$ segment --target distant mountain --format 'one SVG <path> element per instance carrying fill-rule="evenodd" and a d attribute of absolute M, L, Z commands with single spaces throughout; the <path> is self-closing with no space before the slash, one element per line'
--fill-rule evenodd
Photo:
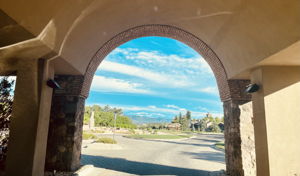
<path fill-rule="evenodd" d="M 168 119 L 161 117 L 154 117 L 156 118 L 152 117 L 141 116 L 131 115 L 125 115 L 131 118 L 133 122 L 133 123 L 138 124 L 153 123 L 170 123 L 172 119 Z"/>

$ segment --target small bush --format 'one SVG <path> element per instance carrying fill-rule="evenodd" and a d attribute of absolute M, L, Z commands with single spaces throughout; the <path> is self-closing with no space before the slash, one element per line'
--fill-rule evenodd
<path fill-rule="evenodd" d="M 95 140 L 96 143 L 100 143 L 111 144 L 116 144 L 117 143 L 116 140 L 112 139 L 113 138 L 108 138 L 102 137 L 104 138 L 99 138 Z"/>
<path fill-rule="evenodd" d="M 97 139 L 97 136 L 93 134 L 89 133 L 83 133 L 82 137 L 84 141 L 85 140 L 92 139 Z"/>

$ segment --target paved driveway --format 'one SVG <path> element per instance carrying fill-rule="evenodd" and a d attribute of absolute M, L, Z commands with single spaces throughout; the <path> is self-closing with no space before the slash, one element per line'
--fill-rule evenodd
<path fill-rule="evenodd" d="M 153 140 L 131 139 L 123 137 L 120 135 L 116 135 L 115 138 L 118 143 L 117 145 L 109 144 L 91 144 L 87 141 L 83 142 L 82 156 L 81 160 L 82 164 L 92 164 L 99 170 L 95 170 L 95 176 L 105 175 L 122 176 L 133 174 L 136 175 L 177 175 L 181 176 L 204 175 L 202 176 L 211 175 L 218 175 L 220 170 L 225 169 L 224 152 L 214 148 L 215 143 L 223 140 L 223 135 L 207 135 L 197 134 L 194 138 L 174 140 Z"/>

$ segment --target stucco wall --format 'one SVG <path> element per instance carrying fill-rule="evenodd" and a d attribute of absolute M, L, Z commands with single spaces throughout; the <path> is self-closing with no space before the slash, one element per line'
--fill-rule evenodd
<path fill-rule="evenodd" d="M 266 67 L 258 68 L 253 75 L 252 81 L 261 85 L 261 90 L 253 95 L 254 108 L 255 114 L 254 112 L 256 147 L 258 169 L 258 174 L 263 175 L 264 173 L 268 173 L 273 176 L 292 175 L 300 175 L 300 169 L 299 165 L 300 161 L 300 140 L 299 142 L 300 135 L 299 131 L 300 111 L 300 67 Z"/>
<path fill-rule="evenodd" d="M 278 68 L 266 68 L 263 72 L 268 79 L 264 79 L 264 90 L 266 94 L 265 99 L 264 97 L 267 126 L 269 153 L 270 175 L 279 176 L 285 175 L 289 176 L 296 175 L 300 175 L 300 135 L 299 131 L 300 113 L 300 67 L 282 68 Z"/>

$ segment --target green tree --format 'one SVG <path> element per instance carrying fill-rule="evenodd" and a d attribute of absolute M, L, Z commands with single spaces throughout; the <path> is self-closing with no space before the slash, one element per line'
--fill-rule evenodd
<path fill-rule="evenodd" d="M 199 122 L 199 126 L 198 130 L 201 131 L 205 131 L 206 129 L 206 123 L 205 119 L 200 119 Z"/>
<path fill-rule="evenodd" d="M 85 125 L 89 123 L 89 119 L 92 111 L 94 111 L 95 125 L 98 126 L 113 127 L 114 125 L 114 114 L 116 111 L 117 115 L 116 125 L 117 127 L 126 128 L 136 128 L 136 126 L 129 117 L 123 115 L 123 113 L 122 109 L 116 108 L 112 108 L 108 105 L 107 105 L 103 108 L 98 105 L 93 105 L 92 107 L 88 106 L 85 107 L 84 121 Z"/>
<path fill-rule="evenodd" d="M 219 117 L 215 117 L 214 120 L 214 122 L 218 123 L 217 124 L 221 123 L 221 119 Z"/>
<path fill-rule="evenodd" d="M 12 93 L 13 89 L 14 81 L 12 81 L 8 80 L 8 77 L 4 77 L 0 79 L 0 135 L 1 133 L 0 140 L 0 144 L 2 152 L 0 154 L 0 168 L 4 168 L 4 164 L 6 159 L 7 152 L 7 148 L 9 137 L 9 126 L 10 120 L 12 116 L 12 111 L 13 97 L 11 93 Z"/>
<path fill-rule="evenodd" d="M 216 132 L 220 133 L 221 131 L 221 130 L 218 125 L 217 123 L 214 123 L 208 127 L 207 130 L 207 131 L 212 132 Z"/>
<path fill-rule="evenodd" d="M 103 109 L 104 112 L 110 112 L 111 111 L 111 107 L 108 105 L 106 105 Z"/>
<path fill-rule="evenodd" d="M 192 112 L 188 111 L 187 110 L 186 115 L 187 120 L 191 120 L 191 113 Z"/>
<path fill-rule="evenodd" d="M 183 120 L 183 118 L 181 112 L 179 112 L 178 119 L 179 123 L 182 124 Z"/>
<path fill-rule="evenodd" d="M 179 120 L 177 114 L 172 121 L 172 123 L 179 123 Z"/>
<path fill-rule="evenodd" d="M 181 126 L 182 124 L 181 128 L 182 126 L 182 130 L 187 131 L 185 130 L 189 130 L 189 128 L 188 123 L 189 125 L 188 120 L 185 116 L 183 116 Z"/>
<path fill-rule="evenodd" d="M 185 115 L 186 119 L 186 123 L 185 121 L 186 125 L 186 129 L 187 131 L 190 127 L 191 121 L 191 112 L 188 110 L 186 113 L 186 117 Z"/>
<path fill-rule="evenodd" d="M 92 107 L 88 106 L 85 106 L 84 119 L 84 124 L 87 125 L 89 124 L 90 114 L 91 116 Z"/>
<path fill-rule="evenodd" d="M 113 108 L 112 111 L 113 112 L 118 114 L 119 115 L 123 115 L 123 113 L 122 109 L 117 108 Z"/>
<path fill-rule="evenodd" d="M 93 105 L 91 108 L 91 111 L 102 111 L 102 110 L 101 106 L 97 105 Z"/>

